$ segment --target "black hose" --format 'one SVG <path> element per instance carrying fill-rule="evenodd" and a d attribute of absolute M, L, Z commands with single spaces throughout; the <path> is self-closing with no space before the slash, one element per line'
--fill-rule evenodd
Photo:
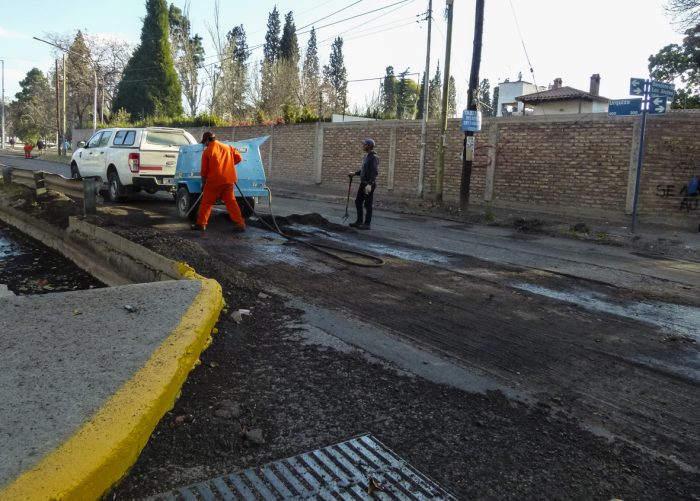
<path fill-rule="evenodd" d="M 279 228 L 272 210 L 271 198 L 272 198 L 271 190 L 266 185 L 265 189 L 268 193 L 268 199 L 271 217 L 274 227 L 268 223 L 258 215 L 245 197 L 242 197 L 244 201 L 253 214 L 267 227 L 272 231 L 289 240 L 295 242 L 302 244 L 328 256 L 350 265 L 365 267 L 382 267 L 386 262 L 380 257 L 364 252 L 347 249 L 326 244 L 314 244 L 298 238 L 286 234 Z M 329 249 L 359 256 L 370 261 L 366 263 L 353 261 L 325 249 Z M 244 192 L 234 183 L 241 194 Z"/>

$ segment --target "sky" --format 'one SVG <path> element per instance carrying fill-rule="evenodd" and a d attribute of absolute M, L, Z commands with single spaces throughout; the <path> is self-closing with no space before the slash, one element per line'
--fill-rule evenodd
<path fill-rule="evenodd" d="M 628 98 L 630 77 L 647 77 L 648 57 L 670 43 L 681 43 L 682 39 L 663 10 L 663 0 L 486 0 L 480 79 L 489 79 L 492 88 L 505 79 L 517 80 L 520 73 L 525 81 L 547 86 L 559 77 L 565 85 L 588 91 L 591 74 L 601 74 L 600 94 L 611 99 Z M 332 40 L 339 35 L 344 39 L 343 52 L 349 82 L 350 108 L 357 104 L 362 110 L 377 92 L 387 66 L 393 66 L 396 74 L 408 70 L 409 78 L 420 79 L 426 66 L 427 22 L 423 20 L 428 9 L 428 0 L 234 0 L 220 0 L 220 25 L 224 31 L 243 23 L 250 48 L 263 43 L 269 14 L 276 5 L 283 25 L 285 14 L 292 10 L 303 56 L 311 24 L 316 27 L 319 56 L 322 65 L 327 63 Z M 24 0 L 18 8 L 0 8 L 0 59 L 4 60 L 4 92 L 6 103 L 20 90 L 19 83 L 34 66 L 46 73 L 53 67 L 55 55 L 53 48 L 31 38 L 44 38 L 47 33 L 73 34 L 79 29 L 92 35 L 126 40 L 134 46 L 139 43 L 146 0 L 92 3 L 81 0 L 65 0 L 56 8 L 43 0 Z M 459 110 L 465 106 L 473 44 L 475 0 L 455 0 L 450 73 L 455 77 Z M 190 0 L 189 11 L 193 32 L 203 37 L 208 62 L 214 61 L 209 31 L 214 25 L 216 0 Z M 430 65 L 431 77 L 439 63 L 444 77 L 446 37 L 445 0 L 433 0 L 433 20 Z M 261 59 L 263 55 L 261 47 L 251 53 L 251 61 Z M 184 9 L 184 0 L 168 1 Z"/>

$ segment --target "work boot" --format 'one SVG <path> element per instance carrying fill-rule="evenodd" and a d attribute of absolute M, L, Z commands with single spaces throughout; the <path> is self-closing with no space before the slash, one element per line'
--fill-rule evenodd
<path fill-rule="evenodd" d="M 231 230 L 235 233 L 241 233 L 246 231 L 246 227 L 240 226 L 233 226 L 235 227 Z"/>
<path fill-rule="evenodd" d="M 191 226 L 191 230 L 198 231 L 205 231 L 206 229 L 206 227 L 198 224 L 192 224 Z"/>
<path fill-rule="evenodd" d="M 360 221 L 355 221 L 357 222 L 351 223 L 348 225 L 351 227 L 358 228 L 363 225 L 362 224 Z"/>

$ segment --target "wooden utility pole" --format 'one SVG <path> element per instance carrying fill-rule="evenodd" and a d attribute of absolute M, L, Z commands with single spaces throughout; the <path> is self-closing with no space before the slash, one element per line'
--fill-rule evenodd
<path fill-rule="evenodd" d="M 476 0 L 475 27 L 473 45 L 473 51 L 468 92 L 468 100 L 467 109 L 473 111 L 477 111 L 480 63 L 481 59 L 483 31 L 484 9 L 484 0 Z M 462 173 L 460 187 L 460 209 L 465 212 L 468 208 L 469 200 L 470 182 L 474 152 L 474 131 L 465 131 L 462 159 Z"/>
<path fill-rule="evenodd" d="M 447 8 L 447 26 L 446 47 L 443 89 L 441 107 L 440 134 L 440 139 L 438 147 L 438 159 L 436 171 L 436 178 L 435 197 L 437 201 L 442 201 L 443 194 L 444 163 L 446 140 L 446 131 L 450 68 L 450 59 L 453 18 L 454 0 L 446 0 Z"/>
<path fill-rule="evenodd" d="M 423 89 L 423 110 L 421 134 L 418 186 L 417 193 L 418 197 L 423 198 L 426 144 L 427 138 L 427 131 L 429 88 L 429 81 L 431 36 L 432 14 L 432 0 L 429 0 L 427 15 L 428 25 L 426 58 L 424 78 Z"/>
<path fill-rule="evenodd" d="M 62 146 L 64 155 L 67 155 L 67 151 L 65 147 L 67 125 L 66 122 L 67 122 L 66 103 L 66 67 L 65 54 L 62 55 L 63 71 L 63 76 L 62 80 L 63 84 L 63 120 L 62 127 L 63 135 L 62 139 L 63 143 Z"/>

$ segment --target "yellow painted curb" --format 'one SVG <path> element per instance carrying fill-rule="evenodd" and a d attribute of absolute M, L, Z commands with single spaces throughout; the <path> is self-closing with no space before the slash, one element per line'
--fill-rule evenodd
<path fill-rule="evenodd" d="M 201 289 L 173 332 L 165 339 L 142 368 L 110 398 L 108 402 L 79 431 L 30 470 L 24 473 L 0 492 L 2 501 L 65 500 L 96 500 L 118 481 L 135 462 L 162 416 L 171 409 L 187 376 L 198 361 L 201 353 L 211 341 L 211 333 L 223 306 L 222 288 L 215 280 L 205 279 L 201 281 Z"/>

